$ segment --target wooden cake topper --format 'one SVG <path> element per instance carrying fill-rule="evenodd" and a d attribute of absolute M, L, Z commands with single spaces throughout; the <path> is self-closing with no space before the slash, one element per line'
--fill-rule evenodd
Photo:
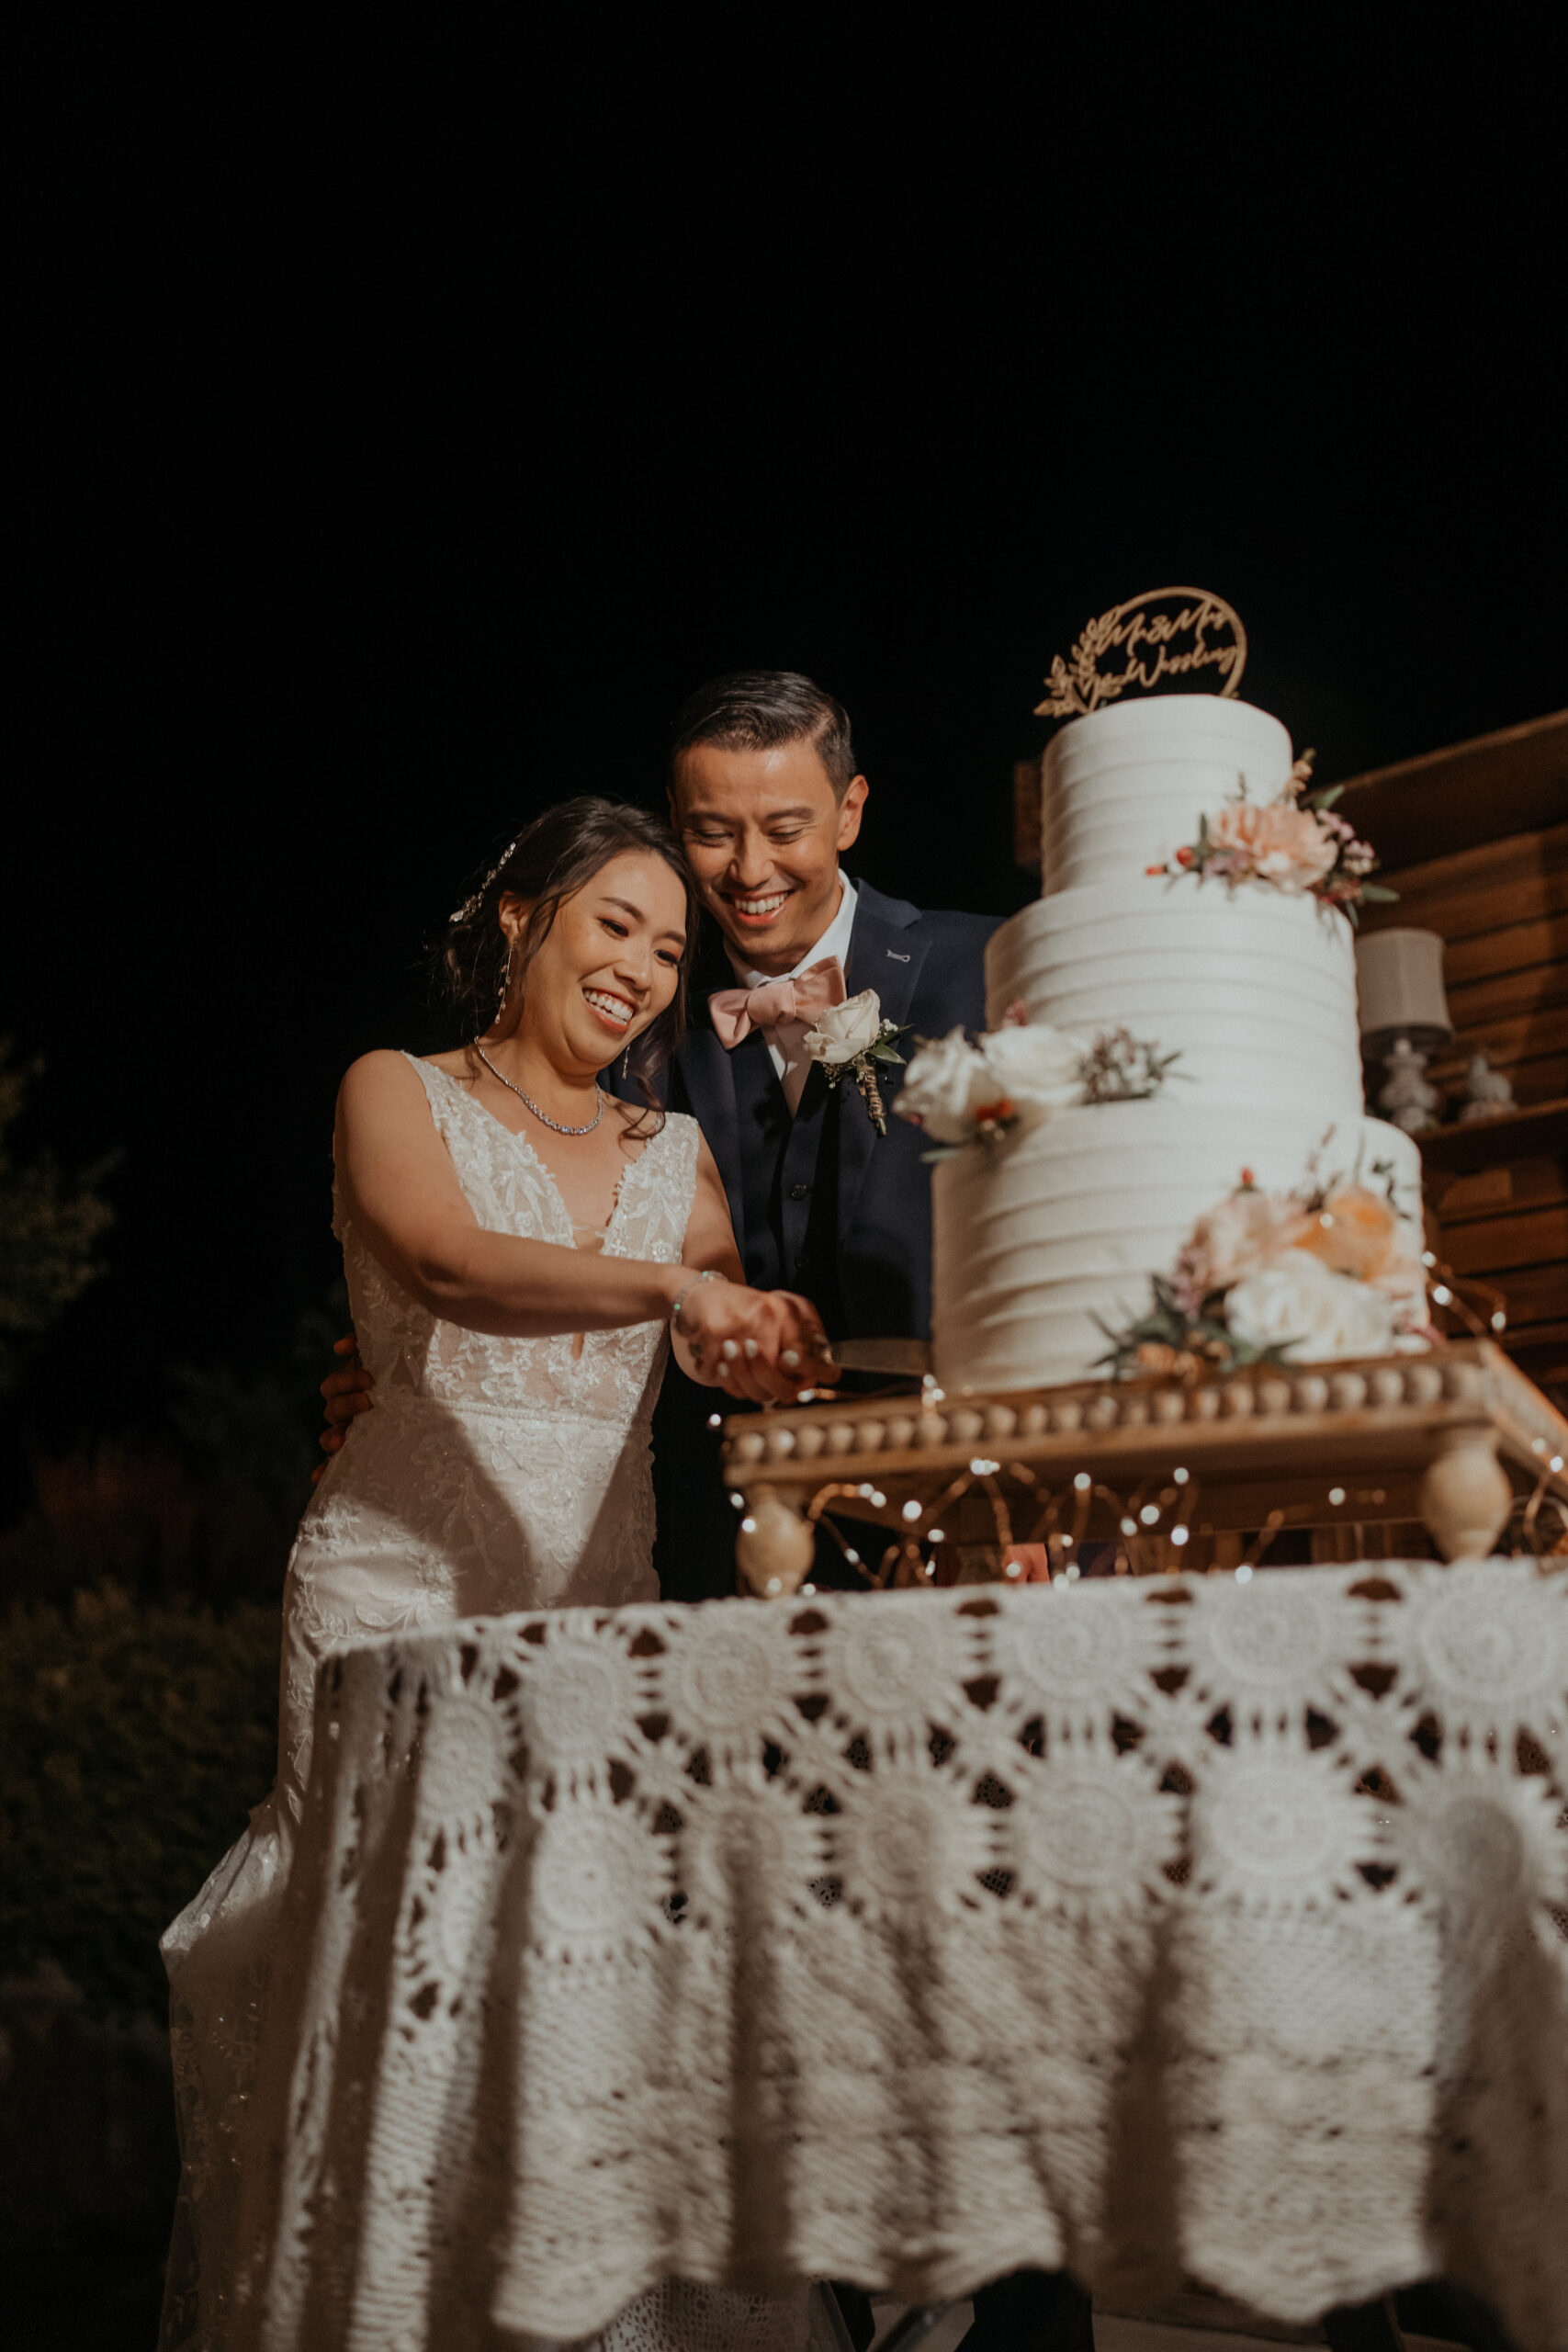
<path fill-rule="evenodd" d="M 1066 718 L 1089 714 L 1133 688 L 1153 690 L 1163 681 L 1213 667 L 1224 678 L 1219 692 L 1224 698 L 1236 695 L 1246 658 L 1246 635 L 1238 616 L 1223 598 L 1194 588 L 1174 587 L 1140 594 L 1088 624 L 1067 660 L 1055 656 L 1047 680 L 1048 696 L 1036 708 L 1036 715 Z M 1101 666 L 1120 660 L 1120 667 Z"/>

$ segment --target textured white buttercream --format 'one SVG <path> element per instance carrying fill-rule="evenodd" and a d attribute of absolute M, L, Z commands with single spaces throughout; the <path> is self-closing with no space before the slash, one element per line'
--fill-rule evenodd
<path fill-rule="evenodd" d="M 1015 1001 L 1027 1004 L 1030 1019 L 1089 1035 L 1120 1026 L 1181 1057 L 1167 1087 L 1172 1100 L 1215 1100 L 1292 1108 L 1310 1098 L 1319 1124 L 1360 1115 L 1362 1098 L 1352 939 L 1345 916 L 1310 898 L 1288 898 L 1264 885 L 1246 883 L 1232 895 L 1220 881 L 1169 880 L 1135 871 L 1121 878 L 1036 900 L 995 933 L 987 951 L 987 1021 L 994 1028 Z"/>

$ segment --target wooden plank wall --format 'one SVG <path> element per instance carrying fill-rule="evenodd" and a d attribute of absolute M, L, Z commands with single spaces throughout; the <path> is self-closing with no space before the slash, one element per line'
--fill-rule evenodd
<path fill-rule="evenodd" d="M 1362 928 L 1416 927 L 1438 933 L 1446 944 L 1443 972 L 1455 1039 L 1428 1067 L 1433 1081 L 1459 1095 L 1470 1057 L 1481 1051 L 1508 1077 L 1520 1104 L 1568 1097 L 1568 822 L 1543 831 L 1517 834 L 1382 876 L 1401 893 L 1397 904 L 1368 910 Z"/>
<path fill-rule="evenodd" d="M 1437 932 L 1446 940 L 1445 982 L 1455 1034 L 1451 1046 L 1431 1060 L 1428 1074 L 1448 1094 L 1445 1117 L 1455 1116 L 1470 1056 L 1481 1051 L 1508 1077 L 1520 1106 L 1568 1100 L 1568 822 L 1490 841 L 1387 875 L 1401 895 L 1397 905 L 1369 910 L 1367 929 L 1410 925 Z M 1549 1136 L 1527 1157 L 1508 1159 L 1500 1130 L 1496 1162 L 1461 1174 L 1429 1167 L 1427 1189 L 1442 1255 L 1456 1272 L 1485 1283 L 1503 1292 L 1510 1322 L 1506 1345 L 1538 1382 L 1568 1375 L 1568 1160 Z"/>

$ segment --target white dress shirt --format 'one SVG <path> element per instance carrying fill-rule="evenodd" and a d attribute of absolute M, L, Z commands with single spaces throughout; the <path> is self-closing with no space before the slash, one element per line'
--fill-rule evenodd
<path fill-rule="evenodd" d="M 836 956 L 847 971 L 856 902 L 854 886 L 840 870 L 841 895 L 836 914 L 824 933 L 786 975 L 768 974 L 746 967 L 727 942 L 727 953 L 739 984 L 751 989 L 781 978 L 795 978 L 811 966 L 829 956 Z M 797 1109 L 811 1065 L 802 1049 L 807 1024 L 795 1022 L 763 1027 L 761 1032 L 793 1116 Z"/>

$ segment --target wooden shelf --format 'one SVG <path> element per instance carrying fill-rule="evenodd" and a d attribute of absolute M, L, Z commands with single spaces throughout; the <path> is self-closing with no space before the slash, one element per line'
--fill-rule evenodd
<path fill-rule="evenodd" d="M 1568 1096 L 1549 1102 L 1526 1105 L 1496 1118 L 1452 1124 L 1416 1137 L 1425 1164 L 1453 1173 L 1469 1172 L 1568 1148 Z"/>

